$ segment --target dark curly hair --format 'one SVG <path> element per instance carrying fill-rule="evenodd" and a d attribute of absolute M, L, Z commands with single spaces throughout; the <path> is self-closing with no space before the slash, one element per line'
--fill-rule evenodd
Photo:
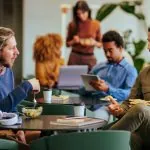
<path fill-rule="evenodd" d="M 118 47 L 122 47 L 123 49 L 124 45 L 123 38 L 121 36 L 118 32 L 114 31 L 109 31 L 107 32 L 103 35 L 102 40 L 103 43 L 108 42 L 115 42 L 116 46 Z"/>
<path fill-rule="evenodd" d="M 150 27 L 148 27 L 148 32 L 150 32 Z"/>

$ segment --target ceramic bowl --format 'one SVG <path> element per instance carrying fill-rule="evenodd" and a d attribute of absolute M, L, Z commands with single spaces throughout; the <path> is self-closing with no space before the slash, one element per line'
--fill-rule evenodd
<path fill-rule="evenodd" d="M 17 123 L 18 121 L 18 115 L 14 113 L 9 113 L 5 114 L 5 116 L 1 119 L 0 120 L 0 124 L 5 125 L 13 125 Z"/>

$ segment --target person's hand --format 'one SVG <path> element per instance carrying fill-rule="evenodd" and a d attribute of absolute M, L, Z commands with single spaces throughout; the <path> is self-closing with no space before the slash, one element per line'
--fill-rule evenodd
<path fill-rule="evenodd" d="M 20 130 L 19 131 L 18 130 L 16 134 L 17 140 L 18 140 L 24 143 L 25 144 L 26 144 L 26 140 L 24 131 Z"/>
<path fill-rule="evenodd" d="M 39 80 L 38 80 L 35 78 L 29 80 L 28 81 L 32 86 L 33 91 L 37 93 L 40 92 L 40 85 Z"/>
<path fill-rule="evenodd" d="M 107 92 L 109 88 L 109 87 L 105 81 L 100 79 L 101 80 L 91 80 L 89 84 L 97 90 Z"/>
<path fill-rule="evenodd" d="M 77 35 L 73 37 L 74 44 L 75 43 L 79 43 L 80 41 L 79 35 L 78 37 Z"/>
<path fill-rule="evenodd" d="M 110 97 L 109 100 L 111 103 L 108 107 L 109 112 L 113 115 L 117 117 L 119 116 L 123 116 L 124 115 L 124 111 L 123 108 L 121 108 L 119 103 L 114 99 Z"/>
<path fill-rule="evenodd" d="M 97 41 L 95 39 L 91 38 L 90 37 L 90 42 L 91 46 L 96 46 L 97 45 Z"/>

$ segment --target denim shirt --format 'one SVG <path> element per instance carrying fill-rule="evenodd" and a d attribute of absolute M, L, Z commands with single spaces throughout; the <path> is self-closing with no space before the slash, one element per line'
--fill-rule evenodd
<path fill-rule="evenodd" d="M 97 75 L 107 83 L 109 87 L 109 90 L 106 92 L 101 91 L 91 92 L 90 93 L 85 91 L 82 88 L 82 92 L 80 92 L 80 94 L 86 96 L 86 93 L 89 97 L 90 96 L 93 98 L 99 98 L 104 97 L 108 95 L 110 95 L 115 98 L 120 102 L 126 100 L 128 97 L 130 93 L 130 91 L 132 87 L 133 86 L 137 76 L 137 72 L 135 68 L 127 62 L 125 58 L 119 63 L 115 63 L 109 62 L 101 63 L 97 65 L 94 67 L 93 68 L 90 73 L 93 74 Z"/>

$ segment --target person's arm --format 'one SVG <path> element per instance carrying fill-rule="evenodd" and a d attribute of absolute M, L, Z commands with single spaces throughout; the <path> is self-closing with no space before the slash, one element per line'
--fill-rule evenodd
<path fill-rule="evenodd" d="M 91 81 L 91 83 L 90 83 L 96 90 L 101 92 L 102 91 L 106 93 L 106 95 L 110 95 L 117 99 L 118 101 L 122 101 L 127 99 L 130 93 L 130 91 L 135 82 L 137 75 L 137 71 L 134 69 L 131 70 L 130 71 L 129 69 L 128 74 L 125 81 L 124 82 L 124 86 L 121 88 L 117 88 L 113 86 L 109 82 L 102 80 L 95 81 Z M 96 68 L 91 71 L 93 72 L 98 69 L 96 69 Z"/>
<path fill-rule="evenodd" d="M 137 77 L 137 73 L 136 70 L 133 70 L 129 71 L 123 88 L 116 88 L 111 85 L 109 85 L 109 89 L 107 93 L 109 94 L 107 95 L 110 95 L 114 97 L 119 101 L 122 101 L 127 99 L 128 98 L 131 91 L 131 89 L 133 86 Z"/>
<path fill-rule="evenodd" d="M 77 36 L 74 36 L 72 40 L 68 41 L 67 44 L 69 46 L 74 46 L 72 45 L 77 44 L 81 41 L 80 40 L 79 36 L 75 35 Z"/>
<path fill-rule="evenodd" d="M 134 85 L 131 90 L 131 92 L 128 99 L 139 99 L 139 98 L 143 99 L 142 89 L 141 82 L 141 74 L 138 75 L 140 76 L 138 76 Z M 128 100 L 125 100 L 121 105 L 122 108 L 127 112 L 130 107 L 129 105 L 130 105 Z"/>
<path fill-rule="evenodd" d="M 124 88 L 126 89 L 116 88 L 115 88 L 110 85 L 109 84 L 109 89 L 107 93 L 107 94 L 112 96 L 112 97 L 116 98 L 118 102 L 121 101 L 126 100 L 128 97 L 130 93 L 131 87 L 126 88 L 128 87 Z"/>
<path fill-rule="evenodd" d="M 91 80 L 90 83 L 91 86 L 97 90 L 97 94 L 101 94 L 99 93 L 104 92 L 106 96 L 107 95 L 110 95 L 115 98 L 118 100 L 116 101 L 122 101 L 126 99 L 127 99 L 127 98 L 129 95 L 131 87 L 128 87 L 127 89 L 127 87 L 123 89 L 124 88 L 118 88 L 114 87 L 108 83 L 107 83 L 103 80 Z"/>
<path fill-rule="evenodd" d="M 19 103 L 20 103 L 20 101 L 27 97 L 28 92 L 32 90 L 32 85 L 27 81 L 24 82 L 18 86 L 11 92 L 10 91 L 9 95 L 0 101 L 0 110 L 6 112 L 11 112 L 14 107 Z"/>
<path fill-rule="evenodd" d="M 109 106 L 108 107 L 108 108 L 110 112 L 111 113 L 115 116 L 119 118 L 120 118 L 131 108 L 130 106 L 129 99 L 134 99 L 139 98 L 143 99 L 142 88 L 141 83 L 141 79 L 143 75 L 140 73 L 137 78 L 135 83 L 131 90 L 131 92 L 128 99 L 126 100 L 119 106 L 120 105 L 116 103 L 118 102 L 112 101 L 111 100 L 112 104 Z"/>
<path fill-rule="evenodd" d="M 124 114 L 131 108 L 130 106 L 129 99 L 143 99 L 144 95 L 143 97 L 141 82 L 142 78 L 146 77 L 142 74 L 144 72 L 141 72 L 138 76 L 134 85 L 131 90 L 131 92 L 128 99 L 123 102 L 120 106 L 121 109 L 115 110 L 115 109 L 114 105 L 111 106 L 110 107 L 110 112 L 114 114 L 120 118 Z M 113 106 L 113 108 L 111 107 Z"/>
<path fill-rule="evenodd" d="M 70 23 L 68 26 L 67 36 L 66 41 L 66 46 L 68 47 L 73 46 L 76 42 L 74 39 L 74 33 L 75 31 L 73 23 Z M 75 37 L 75 39 L 76 39 L 76 38 Z M 77 40 L 78 40 L 78 39 L 77 38 Z"/>
<path fill-rule="evenodd" d="M 6 112 L 11 112 L 16 105 L 20 103 L 20 101 L 26 98 L 28 94 L 28 92 L 32 90 L 37 93 L 40 91 L 40 87 L 39 80 L 38 80 L 34 78 L 32 79 L 31 79 L 27 81 L 25 81 L 18 86 L 4 98 L 5 99 L 0 100 L 0 110 Z"/>

